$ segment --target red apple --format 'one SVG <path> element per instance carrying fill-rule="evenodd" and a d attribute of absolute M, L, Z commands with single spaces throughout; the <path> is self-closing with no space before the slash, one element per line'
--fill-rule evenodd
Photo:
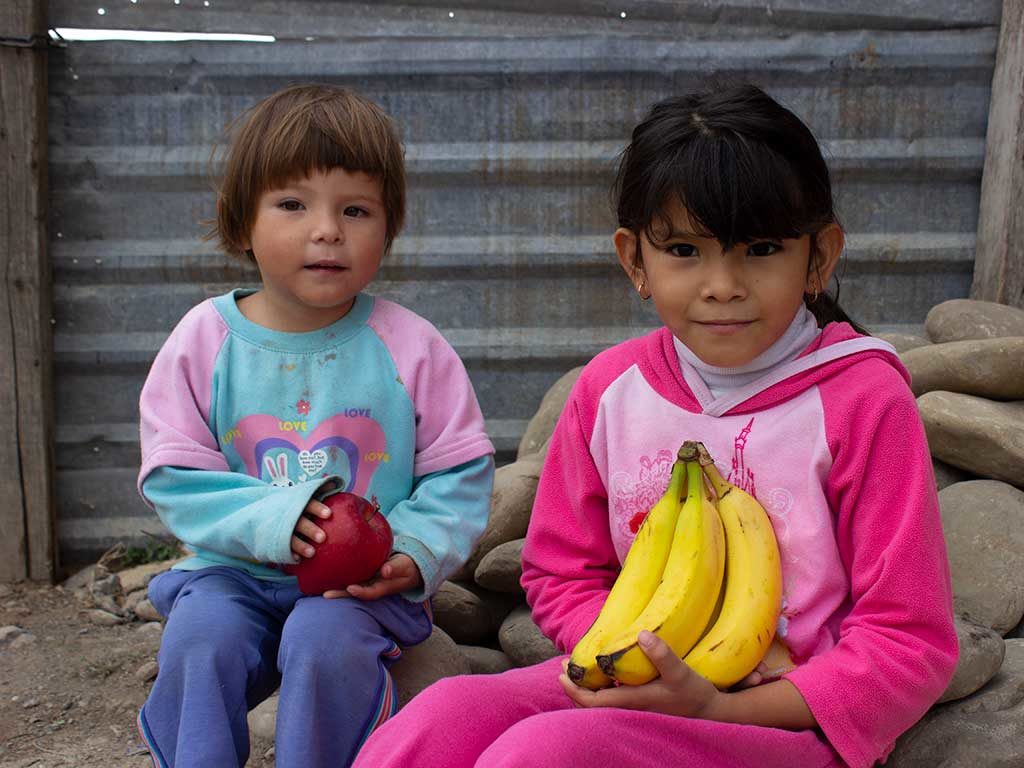
<path fill-rule="evenodd" d="M 333 511 L 328 519 L 315 519 L 316 524 L 325 532 L 325 541 L 315 545 L 315 555 L 284 567 L 286 572 L 297 576 L 300 590 L 306 595 L 319 595 L 328 590 L 345 588 L 351 584 L 363 582 L 373 577 L 391 553 L 393 536 L 390 525 L 382 514 L 375 498 L 372 502 L 358 495 L 346 492 L 337 492 L 323 499 L 323 503 Z"/>

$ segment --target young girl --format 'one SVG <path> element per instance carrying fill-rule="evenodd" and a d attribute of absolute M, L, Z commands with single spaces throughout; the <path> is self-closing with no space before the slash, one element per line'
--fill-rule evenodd
<path fill-rule="evenodd" d="M 192 308 L 170 335 L 153 364 L 141 396 L 141 492 L 170 530 L 196 554 L 149 584 L 152 603 L 168 618 L 158 658 L 161 671 L 137 721 L 157 766 L 240 766 L 250 751 L 245 713 L 280 686 L 276 747 L 277 766 L 347 766 L 368 734 L 394 713 L 396 700 L 388 669 L 405 647 L 422 641 L 432 632 L 426 599 L 468 558 L 487 521 L 493 475 L 492 448 L 469 380 L 459 358 L 432 325 L 406 309 L 364 293 L 403 223 L 405 194 L 402 149 L 390 120 L 376 105 L 342 88 L 298 85 L 272 95 L 249 111 L 230 149 L 218 198 L 216 233 L 228 253 L 248 256 L 260 270 L 259 290 L 234 290 Z M 332 488 L 376 498 L 394 533 L 394 552 L 371 582 L 321 596 L 304 596 L 280 566 L 314 556 L 325 535 L 316 522 L 331 515 L 320 499 Z"/>
<path fill-rule="evenodd" d="M 784 600 L 778 631 L 797 665 L 776 679 L 763 667 L 736 689 L 721 692 L 690 669 L 651 633 L 638 639 L 661 675 L 649 684 L 591 691 L 575 687 L 563 672 L 565 657 L 500 675 L 446 679 L 430 687 L 368 741 L 355 764 L 364 768 L 448 766 L 617 766 L 869 766 L 888 755 L 897 736 L 922 716 L 945 689 L 959 653 L 952 620 L 950 581 L 928 448 L 905 372 L 891 346 L 858 333 L 825 290 L 845 244 L 833 207 L 829 175 L 814 137 L 799 119 L 753 86 L 662 101 L 636 128 L 621 161 L 616 188 L 619 226 L 613 239 L 621 264 L 642 299 L 652 299 L 664 328 L 604 351 L 585 368 L 567 402 L 550 444 L 523 553 L 523 584 L 538 627 L 568 653 L 596 618 L 646 510 L 664 493 L 676 447 L 685 439 L 703 440 L 729 480 L 756 495 L 772 516 L 783 560 Z"/>

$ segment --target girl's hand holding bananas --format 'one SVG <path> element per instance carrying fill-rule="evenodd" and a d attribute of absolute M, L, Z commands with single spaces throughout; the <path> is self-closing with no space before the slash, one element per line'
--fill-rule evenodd
<path fill-rule="evenodd" d="M 578 686 L 563 672 L 559 679 L 568 696 L 580 707 L 617 707 L 686 717 L 709 718 L 720 703 L 717 699 L 729 695 L 718 690 L 712 683 L 695 672 L 677 656 L 664 641 L 652 633 L 645 630 L 639 634 L 639 646 L 657 670 L 659 676 L 650 682 L 640 685 L 622 685 L 594 691 Z"/>
<path fill-rule="evenodd" d="M 647 683 L 638 685 L 621 685 L 594 691 L 575 685 L 564 671 L 559 679 L 568 696 L 580 707 L 615 707 L 680 716 L 797 730 L 817 727 L 817 722 L 797 688 L 786 680 L 776 680 L 745 688 L 738 686 L 729 692 L 722 691 L 683 662 L 664 641 L 648 631 L 639 634 L 639 646 L 658 671 L 659 677 Z"/>

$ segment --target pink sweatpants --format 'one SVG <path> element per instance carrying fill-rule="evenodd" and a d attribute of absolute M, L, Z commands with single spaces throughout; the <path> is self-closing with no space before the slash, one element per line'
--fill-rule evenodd
<path fill-rule="evenodd" d="M 372 734 L 358 755 L 353 768 L 509 768 L 513 766 L 525 768 L 639 768 L 658 764 L 678 768 L 837 768 L 844 765 L 829 744 L 816 731 L 793 731 L 731 724 L 613 708 L 578 709 L 565 694 L 557 679 L 563 659 L 557 658 L 534 666 L 512 670 L 499 675 L 469 675 L 443 679 L 426 689 Z"/>

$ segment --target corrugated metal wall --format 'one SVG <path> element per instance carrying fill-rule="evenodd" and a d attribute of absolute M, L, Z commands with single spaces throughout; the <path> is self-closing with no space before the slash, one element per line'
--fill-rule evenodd
<path fill-rule="evenodd" d="M 314 80 L 351 85 L 382 104 L 402 125 L 412 186 L 407 226 L 371 291 L 407 305 L 439 325 L 466 361 L 502 460 L 509 459 L 543 392 L 558 376 L 606 346 L 649 329 L 656 317 L 636 299 L 613 257 L 608 189 L 616 154 L 647 105 L 662 97 L 702 86 L 713 72 L 760 84 L 808 121 L 830 154 L 850 249 L 841 291 L 846 308 L 871 327 L 918 326 L 933 303 L 968 295 L 1000 2 L 877 1 L 785 0 L 778 2 L 607 2 L 572 0 L 447 3 L 179 0 L 52 1 L 50 26 L 265 33 L 278 36 L 277 43 L 72 43 L 50 56 L 50 243 L 54 267 L 59 539 L 64 561 L 82 560 L 121 538 L 132 540 L 161 526 L 136 497 L 137 397 L 149 364 L 166 334 L 190 306 L 235 284 L 253 282 L 255 274 L 224 259 L 199 238 L 213 207 L 206 161 L 226 122 L 257 99 L 290 82 Z"/>

